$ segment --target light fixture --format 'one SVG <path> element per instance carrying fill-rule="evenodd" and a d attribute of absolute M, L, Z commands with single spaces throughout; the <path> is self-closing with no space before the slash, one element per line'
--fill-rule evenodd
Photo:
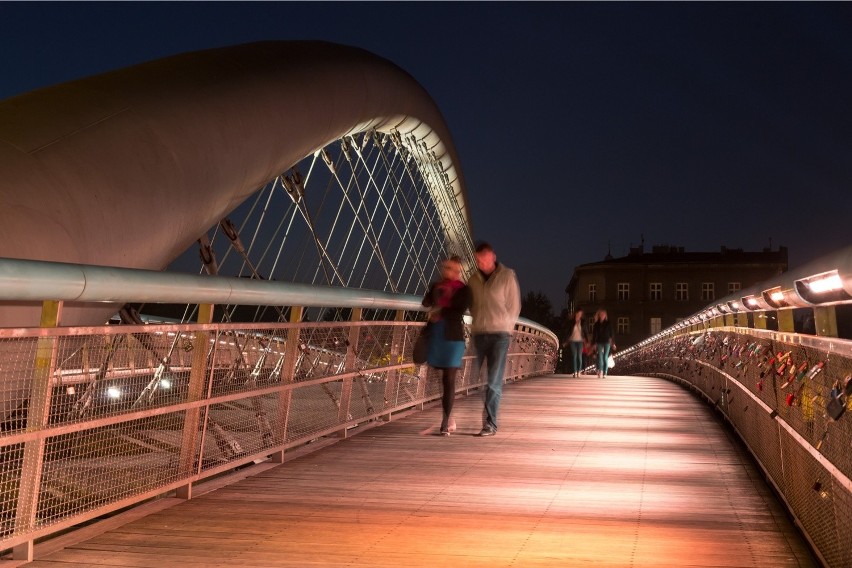
<path fill-rule="evenodd" d="M 763 291 L 762 295 L 765 302 L 769 305 L 771 309 L 779 309 L 789 307 L 790 303 L 784 290 L 779 286 Z"/>
<path fill-rule="evenodd" d="M 813 292 L 817 294 L 839 290 L 843 288 L 843 284 L 836 270 L 828 273 L 818 275 L 804 281 L 804 284 Z"/>
<path fill-rule="evenodd" d="M 813 304 L 822 304 L 836 302 L 847 302 L 852 299 L 852 295 L 849 294 L 844 287 L 844 281 L 837 269 L 814 275 L 795 281 L 796 290 L 801 297 L 806 301 Z"/>
<path fill-rule="evenodd" d="M 107 394 L 110 398 L 117 399 L 121 397 L 121 391 L 119 388 L 112 386 L 114 387 L 110 387 L 106 390 Z"/>

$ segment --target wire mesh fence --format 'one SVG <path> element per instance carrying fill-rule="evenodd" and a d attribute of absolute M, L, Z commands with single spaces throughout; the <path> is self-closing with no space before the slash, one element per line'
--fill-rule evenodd
<path fill-rule="evenodd" d="M 423 322 L 399 320 L 289 324 L 196 324 L 117 326 L 0 331 L 3 419 L 0 434 L 0 547 L 8 548 L 240 465 L 371 422 L 391 419 L 393 414 L 419 407 L 442 396 L 439 372 L 411 363 L 412 344 Z M 516 331 L 510 348 L 507 381 L 553 372 L 557 346 L 552 336 L 525 328 Z M 470 345 L 457 384 L 459 393 L 482 386 Z"/>
<path fill-rule="evenodd" d="M 846 398 L 843 393 L 852 380 L 852 341 L 732 327 L 713 329 L 670 337 L 629 353 L 621 358 L 619 365 L 626 374 L 659 376 L 678 381 L 697 391 L 720 411 L 739 433 L 827 566 L 834 567 L 852 566 L 852 481 L 852 397 Z"/>

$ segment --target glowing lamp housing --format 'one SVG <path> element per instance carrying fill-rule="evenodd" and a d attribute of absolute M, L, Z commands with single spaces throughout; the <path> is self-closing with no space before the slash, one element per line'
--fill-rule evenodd
<path fill-rule="evenodd" d="M 787 300 L 787 292 L 780 287 L 776 287 L 763 291 L 762 295 L 766 303 L 770 306 L 775 309 L 790 307 L 791 303 Z"/>
<path fill-rule="evenodd" d="M 762 294 L 754 294 L 741 298 L 740 304 L 745 307 L 745 309 L 752 311 L 760 311 L 771 310 L 774 308 L 767 303 Z"/>
<path fill-rule="evenodd" d="M 833 270 L 796 280 L 795 284 L 797 293 L 805 300 L 812 304 L 827 304 L 852 301 L 852 296 L 845 288 L 843 279 L 837 270 Z"/>

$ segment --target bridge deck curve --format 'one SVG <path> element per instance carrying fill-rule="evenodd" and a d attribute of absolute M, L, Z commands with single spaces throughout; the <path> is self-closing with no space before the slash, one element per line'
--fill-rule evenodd
<path fill-rule="evenodd" d="M 244 566 L 289 567 L 324 566 L 372 567 L 469 566 L 505 567 L 568 566 L 623 567 L 802 567 L 819 565 L 750 460 L 717 422 L 711 410 L 676 385 L 659 379 L 615 376 L 604 379 L 555 375 L 506 386 L 499 434 L 493 438 L 476 438 L 482 405 L 477 394 L 456 401 L 459 431 L 447 439 L 436 435 L 440 408 L 431 408 L 276 465 L 263 464 L 233 475 L 243 478 L 233 483 L 211 482 L 209 490 L 191 500 L 163 499 L 65 538 L 66 548 L 46 555 L 48 544 L 37 546 L 34 567 L 115 566 Z"/>

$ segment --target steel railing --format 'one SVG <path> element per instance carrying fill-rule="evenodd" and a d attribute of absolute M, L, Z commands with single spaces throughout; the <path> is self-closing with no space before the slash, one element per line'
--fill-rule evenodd
<path fill-rule="evenodd" d="M 0 435 L 0 548 L 13 548 L 17 557 L 31 557 L 33 541 L 90 519 L 169 492 L 189 498 L 193 483 L 257 460 L 282 460 L 284 451 L 327 436 L 341 437 L 441 399 L 440 375 L 411 361 L 412 344 L 423 324 L 418 297 L 345 290 L 336 295 L 341 307 L 352 309 L 354 321 L 336 322 L 118 325 L 13 329 L 0 327 L 0 381 L 3 423 Z M 533 322 L 521 320 L 516 327 L 507 361 L 506 380 L 516 380 L 553 372 L 557 348 L 555 335 Z M 457 380 L 457 392 L 464 393 L 483 385 L 469 347 Z M 361 308 L 393 310 L 395 321 L 360 321 Z M 278 287 L 274 299 L 283 305 L 292 286 L 265 282 L 237 282 L 238 286 Z M 120 270 L 126 296 L 135 277 L 169 279 L 166 275 Z M 337 290 L 316 288 L 312 297 L 319 305 L 329 305 Z M 99 270 L 90 270 L 82 281 L 95 288 Z M 20 283 L 22 261 L 14 261 L 15 279 Z M 305 301 L 302 288 L 289 299 Z M 203 279 L 208 289 L 215 288 L 211 278 Z"/>

